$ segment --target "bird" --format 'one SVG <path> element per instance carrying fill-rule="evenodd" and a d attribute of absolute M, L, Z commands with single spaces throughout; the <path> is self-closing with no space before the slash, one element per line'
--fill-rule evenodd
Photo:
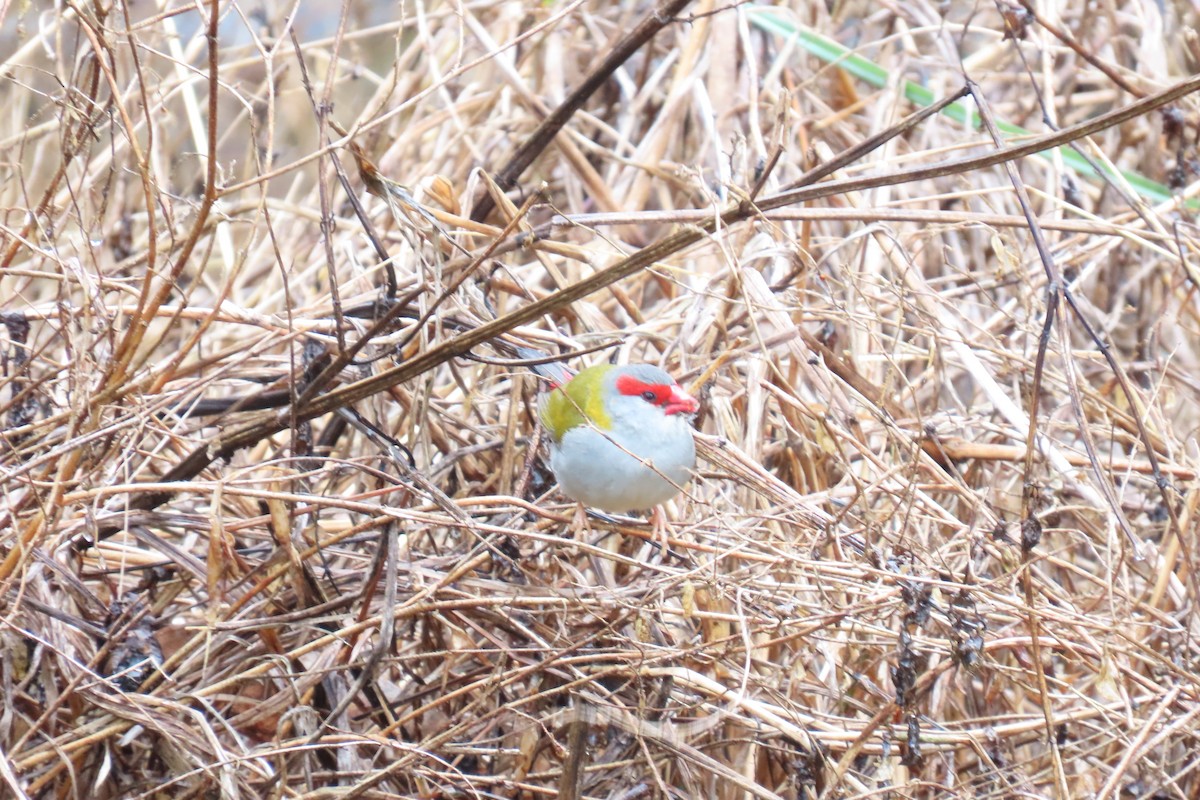
<path fill-rule="evenodd" d="M 614 365 L 605 363 L 588 367 L 555 386 L 542 400 L 540 418 L 549 435 L 550 465 L 562 492 L 581 504 L 614 513 L 654 509 L 676 495 L 689 482 L 696 458 L 691 419 L 700 406 L 666 371 L 648 364 Z"/>

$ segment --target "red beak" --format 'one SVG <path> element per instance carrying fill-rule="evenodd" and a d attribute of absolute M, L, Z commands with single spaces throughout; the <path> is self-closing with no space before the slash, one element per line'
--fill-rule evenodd
<path fill-rule="evenodd" d="M 682 389 L 677 385 L 673 385 L 669 396 L 663 407 L 666 414 L 670 415 L 679 413 L 692 414 L 696 413 L 699 407 L 699 403 Z"/>

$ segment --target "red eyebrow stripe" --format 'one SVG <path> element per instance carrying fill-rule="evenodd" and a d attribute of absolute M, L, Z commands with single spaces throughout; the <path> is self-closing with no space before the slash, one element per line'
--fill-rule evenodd
<path fill-rule="evenodd" d="M 623 396 L 641 396 L 647 392 L 652 393 L 653 399 L 647 401 L 662 409 L 666 415 L 682 414 L 695 414 L 700 404 L 675 383 L 651 383 L 640 380 L 629 375 L 618 376 L 615 386 Z"/>
<path fill-rule="evenodd" d="M 641 381 L 629 375 L 621 375 L 616 382 L 616 387 L 622 395 L 633 396 L 639 396 L 647 391 L 653 392 L 658 399 L 658 403 L 662 401 L 662 394 L 668 387 L 661 384 L 652 384 Z"/>

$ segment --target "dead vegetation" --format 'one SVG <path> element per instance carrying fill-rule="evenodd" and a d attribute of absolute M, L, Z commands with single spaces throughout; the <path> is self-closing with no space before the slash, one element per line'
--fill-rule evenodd
<path fill-rule="evenodd" d="M 1193 797 L 1200 793 L 1196 543 L 1197 313 L 1195 10 L 1184 3 L 1066 2 L 1048 19 L 1017 5 L 664 2 L 506 2 L 355 4 L 353 10 L 233 3 L 0 5 L 5 112 L 0 130 L 0 619 L 0 796 L 33 798 L 384 797 L 442 798 Z M 670 554 L 637 521 L 581 520 L 556 492 L 536 445 L 537 378 L 518 362 L 533 352 L 661 363 L 702 397 L 699 474 L 671 511 Z M 924 100 L 954 97 L 971 78 L 976 100 L 915 118 Z"/>

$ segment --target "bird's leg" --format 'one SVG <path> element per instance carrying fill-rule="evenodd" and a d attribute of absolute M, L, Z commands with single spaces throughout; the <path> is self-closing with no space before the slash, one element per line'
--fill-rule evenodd
<path fill-rule="evenodd" d="M 612 588 L 616 586 L 614 564 L 612 560 L 593 553 L 588 556 L 600 585 Z M 586 508 L 582 503 L 578 503 L 572 519 L 571 527 L 572 535 L 577 542 L 587 541 L 592 531 Z M 609 531 L 603 535 L 597 545 L 601 549 L 613 550 L 616 546 L 608 543 L 615 539 Z"/>
<path fill-rule="evenodd" d="M 670 554 L 670 537 L 671 529 L 664 507 L 659 505 L 652 509 L 650 519 L 653 540 L 659 547 L 660 551 L 659 560 L 665 562 Z"/>
<path fill-rule="evenodd" d="M 587 515 L 585 506 L 581 503 L 576 503 L 575 511 L 572 519 L 571 528 L 573 536 L 578 540 L 580 538 L 580 534 L 590 531 L 590 526 Z"/>

